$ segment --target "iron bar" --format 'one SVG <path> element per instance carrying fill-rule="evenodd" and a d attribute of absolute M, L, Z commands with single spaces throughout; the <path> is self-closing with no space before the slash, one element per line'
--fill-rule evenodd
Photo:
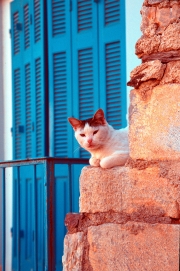
<path fill-rule="evenodd" d="M 5 267 L 6 263 L 5 265 L 6 257 L 6 197 L 5 180 L 5 168 L 3 168 L 2 175 L 2 224 L 3 227 L 2 242 L 3 240 L 2 245 L 2 254 L 3 258 L 2 267 L 2 271 L 5 271 L 6 265 Z"/>
<path fill-rule="evenodd" d="M 69 183 L 69 208 L 70 208 L 69 210 L 71 213 L 73 208 L 72 207 L 72 188 L 73 190 L 72 183 L 72 173 L 71 168 L 72 170 L 71 165 L 72 164 L 68 164 L 68 169 Z"/>
<path fill-rule="evenodd" d="M 29 159 L 23 160 L 25 159 L 20 160 L 6 161 L 0 162 L 0 168 L 13 167 L 23 166 L 27 165 L 27 166 L 35 164 L 41 164 L 52 161 L 55 163 L 53 164 L 83 164 L 87 165 L 89 160 L 88 159 L 74 158 L 63 158 L 43 157 L 41 158 Z"/>

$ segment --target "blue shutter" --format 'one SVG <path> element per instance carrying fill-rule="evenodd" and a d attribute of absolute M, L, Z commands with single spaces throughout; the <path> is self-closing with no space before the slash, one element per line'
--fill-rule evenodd
<path fill-rule="evenodd" d="M 72 115 L 72 103 L 73 99 L 72 84 L 72 71 L 71 48 L 71 22 L 70 18 L 71 14 L 70 9 L 70 0 L 65 1 L 57 0 L 47 0 L 48 8 L 48 49 L 49 71 L 49 86 L 50 130 L 49 139 L 50 137 L 50 156 L 61 157 L 72 157 L 72 140 L 73 134 L 72 129 L 68 123 L 67 118 Z M 65 165 L 55 165 L 55 190 L 56 192 L 55 197 L 56 215 L 55 219 L 56 249 L 56 270 L 62 270 L 63 241 L 65 233 L 64 219 L 66 214 L 69 210 L 68 167 Z"/>
<path fill-rule="evenodd" d="M 11 25 L 12 39 L 12 65 L 13 87 L 13 159 L 20 159 L 41 156 L 45 156 L 45 118 L 44 99 L 45 95 L 44 56 L 44 21 L 43 23 L 44 12 L 43 1 L 37 0 L 16 0 L 11 3 Z M 34 263 L 34 249 L 33 245 L 34 223 L 34 216 L 32 208 L 33 194 L 32 188 L 33 170 L 31 166 L 27 167 L 22 167 L 20 171 L 20 209 L 21 213 L 20 230 L 20 264 L 21 270 L 29 270 L 33 269 Z M 37 167 L 37 172 L 38 176 L 37 183 L 37 201 L 38 209 L 42 212 L 38 216 L 38 270 L 44 270 L 44 245 L 42 240 L 44 240 L 43 201 L 42 195 L 43 191 L 43 184 L 42 168 Z M 13 174 L 13 238 L 12 261 L 12 266 L 13 270 L 17 270 L 17 229 L 16 225 L 17 221 L 17 194 L 16 171 L 14 169 Z"/>
<path fill-rule="evenodd" d="M 49 66 L 49 90 L 50 112 L 50 155 L 58 157 L 72 157 L 72 132 L 67 122 L 68 116 L 72 115 L 72 88 L 71 79 L 72 75 L 71 56 L 71 40 L 70 17 L 70 0 L 65 1 L 55 0 L 48 0 L 48 28 Z"/>
<path fill-rule="evenodd" d="M 97 10 L 97 4 L 92 0 L 82 1 L 84 0 L 79 0 L 74 2 L 73 1 L 72 16 L 72 58 L 73 64 L 72 68 L 73 88 L 73 115 L 78 118 L 83 119 L 90 118 L 99 107 L 98 70 L 98 45 Z M 81 149 L 77 152 L 78 146 L 76 140 L 74 140 L 73 151 L 74 149 L 74 156 L 77 157 L 87 158 L 89 155 L 85 150 Z"/>
<path fill-rule="evenodd" d="M 12 43 L 12 71 L 13 93 L 13 147 L 14 145 L 13 152 L 13 158 L 18 159 L 24 157 L 25 144 L 25 140 L 24 113 L 23 115 L 24 106 L 23 99 L 24 99 L 22 78 L 23 74 L 23 66 L 21 65 L 22 61 L 23 40 L 22 31 L 22 24 L 23 16 L 22 11 L 19 7 L 20 7 L 20 2 L 18 2 L 18 7 L 12 3 L 11 15 Z"/>
<path fill-rule="evenodd" d="M 26 104 L 26 157 L 32 157 L 32 107 L 31 90 L 31 83 L 32 85 L 31 78 L 31 67 L 29 63 L 25 65 L 25 86 Z"/>
<path fill-rule="evenodd" d="M 32 89 L 34 90 L 33 95 L 33 102 L 34 106 L 33 111 L 33 124 L 32 122 L 34 132 L 33 135 L 34 145 L 33 152 L 34 150 L 33 157 L 41 157 L 46 155 L 45 144 L 46 144 L 45 139 L 45 84 L 46 80 L 45 75 L 45 59 L 44 36 L 44 1 L 37 0 L 33 0 L 31 8 L 32 22 L 32 44 L 31 48 L 32 56 L 32 63 L 33 67 L 32 80 L 33 84 Z"/>
<path fill-rule="evenodd" d="M 43 1 L 37 0 L 29 1 L 31 0 L 16 0 L 11 3 L 12 41 L 12 65 L 13 87 L 13 126 L 14 130 L 13 137 L 13 158 L 18 159 L 43 156 L 45 155 L 45 111 L 44 107 L 45 93 L 45 82 L 44 71 L 45 67 L 44 62 L 44 23 L 43 19 L 44 13 Z"/>
<path fill-rule="evenodd" d="M 126 76 L 125 69 L 126 71 L 125 60 L 125 24 L 124 26 L 125 18 L 125 5 L 124 1 L 116 0 L 105 0 L 104 2 L 100 1 L 98 5 L 99 11 L 98 23 L 99 27 L 99 75 L 100 103 L 101 107 L 105 109 L 106 114 L 108 122 L 115 128 L 118 129 L 126 126 Z"/>

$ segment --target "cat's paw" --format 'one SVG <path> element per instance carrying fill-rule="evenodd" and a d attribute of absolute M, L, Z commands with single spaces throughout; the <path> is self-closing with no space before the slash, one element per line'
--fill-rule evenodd
<path fill-rule="evenodd" d="M 94 157 L 91 157 L 89 161 L 90 165 L 92 166 L 99 167 L 100 165 L 100 160 Z"/>

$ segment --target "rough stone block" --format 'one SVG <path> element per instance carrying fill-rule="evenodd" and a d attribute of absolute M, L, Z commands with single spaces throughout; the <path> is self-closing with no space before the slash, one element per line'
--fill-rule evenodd
<path fill-rule="evenodd" d="M 169 25 L 162 34 L 161 39 L 160 45 L 158 49 L 159 52 L 169 51 L 173 50 L 177 50 L 180 49 L 179 37 L 180 33 L 180 22 L 178 23 L 174 23 Z"/>
<path fill-rule="evenodd" d="M 64 254 L 62 258 L 63 266 L 63 271 L 78 271 L 82 270 L 82 262 L 84 246 L 84 233 L 82 232 L 77 232 L 79 233 L 70 234 L 66 235 L 64 241 Z"/>
<path fill-rule="evenodd" d="M 153 60 L 155 61 L 151 61 L 143 63 L 135 68 L 130 74 L 130 76 L 131 80 L 127 83 L 128 86 L 132 86 L 136 88 L 142 83 L 147 81 L 151 79 L 160 81 L 162 79 L 166 65 L 161 63 L 161 61 L 157 60 Z"/>
<path fill-rule="evenodd" d="M 179 186 L 176 186 L 167 176 L 161 177 L 162 168 L 158 166 L 149 167 L 140 171 L 136 168 L 128 170 L 126 177 L 122 181 L 122 211 L 132 215 L 133 219 L 138 219 L 138 218 L 142 221 L 145 217 L 150 216 L 154 216 L 159 217 L 166 216 L 174 218 L 180 218 L 180 199 Z M 179 163 L 176 168 L 177 178 L 180 177 Z M 165 166 L 166 170 L 168 168 Z"/>
<path fill-rule="evenodd" d="M 172 61 L 168 63 L 167 64 L 166 69 L 163 77 L 160 83 L 161 84 L 174 83 L 178 83 L 179 85 L 180 81 L 180 61 Z"/>
<path fill-rule="evenodd" d="M 88 167 L 83 168 L 80 179 L 80 212 L 94 213 L 97 212 L 106 212 L 110 210 L 113 210 L 117 212 L 121 211 L 122 207 L 121 208 L 122 201 L 121 194 L 122 190 L 121 185 L 122 187 L 122 179 L 126 171 L 123 167 L 117 167 L 110 169 L 103 169 L 99 167 Z"/>
<path fill-rule="evenodd" d="M 161 166 L 157 164 L 152 167 L 140 170 L 136 168 L 122 167 L 116 167 L 108 170 L 95 167 L 85 167 L 82 171 L 80 179 L 80 212 L 89 213 L 107 212 L 109 211 L 126 213 L 143 219 L 144 216 L 155 216 L 160 217 L 165 216 L 175 218 L 179 218 L 180 214 L 180 185 L 179 181 L 180 173 L 180 163 L 178 163 L 172 167 L 166 164 Z"/>
<path fill-rule="evenodd" d="M 157 160 L 174 160 L 180 158 L 180 84 L 167 84 L 165 85 L 160 85 L 153 88 L 151 95 L 147 101 L 142 100 L 140 95 L 137 90 L 132 90 L 130 95 L 131 101 L 129 112 L 130 128 L 129 134 L 130 148 L 130 155 L 132 159 Z"/>
<path fill-rule="evenodd" d="M 111 224 L 106 224 L 98 226 L 93 226 L 88 229 L 88 241 L 90 245 L 89 252 L 89 260 L 93 271 L 129 271 L 127 270 L 136 271 L 144 270 L 149 271 L 161 271 L 159 270 L 168 271 L 179 271 L 179 225 L 170 225 L 150 224 L 129 222 L 123 225 Z"/>

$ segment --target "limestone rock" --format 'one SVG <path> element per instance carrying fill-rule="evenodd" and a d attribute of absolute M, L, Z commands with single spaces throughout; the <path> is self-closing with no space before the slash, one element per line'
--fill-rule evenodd
<path fill-rule="evenodd" d="M 166 63 L 170 61 L 176 61 L 180 60 L 180 50 L 175 50 L 177 51 L 170 50 L 172 51 L 162 52 L 156 52 L 149 55 L 144 55 L 142 56 L 142 60 L 143 62 L 150 61 L 154 60 L 159 59 L 161 62 Z"/>
<path fill-rule="evenodd" d="M 159 166 L 150 166 L 143 170 L 139 170 L 136 168 L 131 169 L 128 171 L 127 178 L 122 180 L 122 211 L 131 214 L 131 218 L 135 221 L 143 221 L 143 217 L 154 216 L 159 217 L 166 216 L 174 218 L 180 218 L 180 182 L 175 180 L 180 177 L 180 168 L 179 170 L 180 163 L 177 163 L 173 170 L 169 167 L 169 172 L 174 172 L 174 183 L 167 175 L 161 176 L 161 173 L 164 172 L 164 167 L 168 172 L 168 166 L 163 167 Z"/>
<path fill-rule="evenodd" d="M 141 30 L 143 33 L 144 35 L 144 32 L 150 25 L 152 29 L 154 27 L 152 27 L 153 25 L 156 29 L 157 28 L 155 24 L 156 20 L 156 7 L 149 7 L 143 6 L 141 10 L 142 19 L 141 26 Z M 152 35 L 147 35 L 150 36 L 151 36 L 155 34 L 155 31 L 153 31 Z"/>
<path fill-rule="evenodd" d="M 152 91 L 151 98 L 147 101 L 143 101 L 137 90 L 131 91 L 131 103 L 129 111 L 130 127 L 129 135 L 130 145 L 130 157 L 133 159 L 156 160 L 173 160 L 180 159 L 180 84 L 166 84 L 154 87 Z"/>
<path fill-rule="evenodd" d="M 64 254 L 62 258 L 63 266 L 63 271 L 83 271 L 82 267 L 82 263 L 84 244 L 84 233 L 82 232 L 77 232 L 79 233 L 70 234 L 66 235 L 64 241 Z"/>
<path fill-rule="evenodd" d="M 158 32 L 161 33 L 162 33 L 165 28 L 171 23 L 172 17 L 172 8 L 157 8 L 156 11 L 156 23 L 158 23 Z M 176 18 L 173 19 L 176 20 Z"/>
<path fill-rule="evenodd" d="M 148 4 L 150 5 L 162 3 L 164 0 L 148 0 Z"/>
<path fill-rule="evenodd" d="M 173 50 L 179 50 L 180 48 L 180 23 L 173 23 L 168 26 L 162 34 L 161 39 L 160 45 L 158 51 L 161 52 Z"/>
<path fill-rule="evenodd" d="M 163 77 L 160 83 L 160 84 L 175 83 L 179 83 L 180 85 L 180 61 L 172 61 L 168 63 L 167 62 L 167 66 Z"/>
<path fill-rule="evenodd" d="M 151 97 L 152 91 L 154 87 L 158 85 L 160 81 L 155 79 L 151 79 L 147 81 L 141 83 L 139 87 L 136 89 L 139 94 L 140 95 L 142 100 L 144 101 L 148 101 Z"/>
<path fill-rule="evenodd" d="M 161 271 L 159 270 L 168 271 L 179 271 L 179 225 L 164 225 L 129 222 L 124 225 L 111 224 L 106 224 L 97 226 L 93 226 L 88 229 L 88 241 L 90 245 L 89 254 L 89 258 L 93 271 L 107 271 L 111 270 L 116 271 L 126 271 L 130 270 L 137 271 L 143 270 L 152 271 Z"/>
<path fill-rule="evenodd" d="M 128 167 L 117 167 L 107 170 L 95 167 L 87 167 L 83 168 L 80 180 L 80 212 L 84 213 L 113 212 L 117 212 L 131 215 L 135 218 L 141 217 L 142 221 L 144 217 L 153 216 L 159 217 L 166 216 L 174 218 L 179 218 L 180 210 L 179 206 L 180 204 L 180 182 L 173 183 L 171 179 L 163 174 L 162 178 L 160 173 L 165 171 L 159 165 L 142 170 L 135 168 L 132 169 Z M 180 177 L 180 163 L 173 169 L 174 175 L 174 179 Z M 165 166 L 167 170 L 169 168 Z"/>
<path fill-rule="evenodd" d="M 99 167 L 88 167 L 83 168 L 80 178 L 80 212 L 92 213 L 99 212 L 106 212 L 112 210 L 117 212 L 121 211 L 122 198 L 121 197 L 121 190 L 122 192 L 121 185 L 122 185 L 121 181 L 124 175 L 124 167 L 115 167 L 111 169 L 103 169 Z"/>
<path fill-rule="evenodd" d="M 135 46 L 135 51 L 136 55 L 140 58 L 145 54 L 146 55 L 153 54 L 151 53 L 157 52 L 160 44 L 161 39 L 159 35 L 156 35 L 152 37 L 147 37 L 143 36 L 138 40 Z"/>
<path fill-rule="evenodd" d="M 155 79 L 160 81 L 164 73 L 164 72 L 166 65 L 161 63 L 159 60 L 156 60 L 152 61 L 146 62 L 138 66 L 130 73 L 130 78 L 132 79 L 128 82 L 127 86 L 132 86 L 136 88 L 143 82 L 147 81 L 151 79 Z"/>

